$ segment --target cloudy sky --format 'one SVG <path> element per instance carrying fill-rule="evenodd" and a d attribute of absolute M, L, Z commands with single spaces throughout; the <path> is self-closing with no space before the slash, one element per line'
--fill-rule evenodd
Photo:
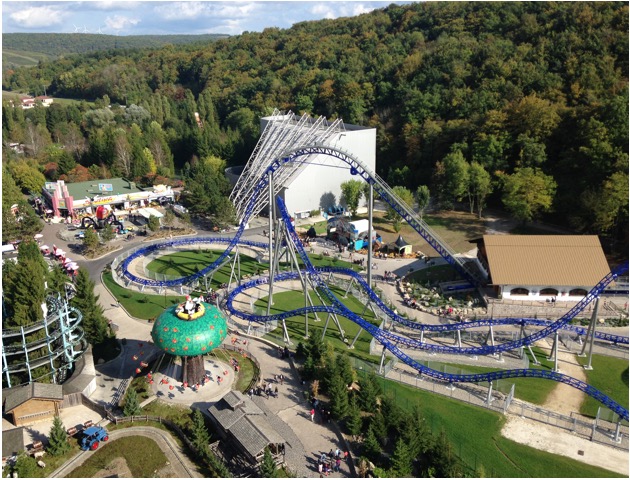
<path fill-rule="evenodd" d="M 31 33 L 53 32 L 60 33 L 86 32 L 116 35 L 168 34 L 191 34 L 220 33 L 234 35 L 247 31 L 260 31 L 268 27 L 287 28 L 297 22 L 358 15 L 393 3 L 404 4 L 408 1 L 277 1 L 184 1 L 2 1 L 2 33 L 26 32 Z"/>

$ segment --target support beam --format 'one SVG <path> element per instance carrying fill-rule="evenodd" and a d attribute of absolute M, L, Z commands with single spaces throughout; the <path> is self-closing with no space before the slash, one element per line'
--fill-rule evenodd
<path fill-rule="evenodd" d="M 493 399 L 492 394 L 493 389 L 493 385 L 492 381 L 490 381 L 488 387 L 488 391 L 486 401 L 486 405 L 490 406 L 492 402 Z"/>
<path fill-rule="evenodd" d="M 586 348 L 588 343 L 589 349 L 587 365 L 584 366 L 584 369 L 588 370 L 592 370 L 592 356 L 595 334 L 596 327 L 597 323 L 597 319 L 599 308 L 600 297 L 597 297 L 595 305 L 587 333 L 586 340 L 583 345 L 582 351 L 579 355 L 580 357 L 584 357 Z"/>
<path fill-rule="evenodd" d="M 367 283 L 370 289 L 373 289 L 372 276 L 372 270 L 373 248 L 372 236 L 373 222 L 373 185 L 374 184 L 370 183 L 369 191 L 368 206 L 368 268 Z"/>
<path fill-rule="evenodd" d="M 558 353 L 559 335 L 557 330 L 554 335 L 554 339 L 550 355 L 547 359 L 548 360 L 554 360 L 554 367 L 552 371 L 554 372 L 558 372 Z"/>
<path fill-rule="evenodd" d="M 273 264 L 273 235 L 275 204 L 274 205 L 273 173 L 270 169 L 268 176 L 269 204 L 268 210 L 269 222 L 269 245 L 268 249 L 269 253 L 269 289 L 267 311 L 267 316 L 269 316 L 271 307 L 273 303 L 273 279 L 274 275 Z"/>
<path fill-rule="evenodd" d="M 356 342 L 360 335 L 363 330 L 363 329 L 361 326 L 360 328 L 353 340 L 349 347 L 351 349 L 353 349 Z"/>
<path fill-rule="evenodd" d="M 383 348 L 379 368 L 379 374 L 381 375 L 383 374 L 383 370 L 384 362 L 386 354 L 386 349 L 384 345 Z"/>
<path fill-rule="evenodd" d="M 540 365 L 540 362 L 538 361 L 536 356 L 531 347 L 532 346 L 528 344 L 527 347 L 533 359 L 534 365 Z"/>

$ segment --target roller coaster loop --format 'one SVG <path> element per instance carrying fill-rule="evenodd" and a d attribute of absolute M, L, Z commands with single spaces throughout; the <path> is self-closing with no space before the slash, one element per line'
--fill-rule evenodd
<path fill-rule="evenodd" d="M 390 352 L 422 374 L 448 382 L 478 382 L 520 377 L 533 377 L 549 379 L 570 385 L 597 399 L 624 419 L 628 421 L 628 410 L 595 388 L 575 378 L 558 373 L 535 369 L 516 369 L 469 375 L 455 375 L 436 371 L 420 364 L 399 349 L 398 344 L 413 348 L 436 349 L 450 353 L 477 354 L 490 354 L 530 345 L 562 328 L 601 293 L 607 285 L 629 268 L 627 262 L 606 276 L 579 302 L 562 317 L 551 324 L 545 323 L 543 329 L 519 340 L 494 346 L 460 348 L 432 345 L 401 337 L 393 333 L 380 329 L 349 310 L 335 297 L 318 271 L 312 265 L 291 223 L 283 201 L 278 197 L 277 202 L 288 233 L 296 247 L 310 277 L 316 284 L 330 305 L 300 309 L 283 314 L 289 317 L 307 312 L 325 312 L 343 315 L 367 331 Z M 161 247 L 154 245 L 139 250 L 124 260 L 121 266 L 123 275 L 132 282 L 148 286 L 169 287 L 184 285 L 199 279 L 218 268 L 237 244 L 245 243 L 240 238 L 252 213 L 256 200 L 268 183 L 268 173 L 273 173 L 284 165 L 304 155 L 319 154 L 335 157 L 349 165 L 353 172 L 372 185 L 385 201 L 393 208 L 448 262 L 476 285 L 480 280 L 464 267 L 447 245 L 443 242 L 400 201 L 384 181 L 349 153 L 327 146 L 317 145 L 297 149 L 289 152 L 284 156 L 273 161 L 255 188 L 237 231 L 225 250 L 214 262 L 195 274 L 177 279 L 162 281 L 145 279 L 133 275 L 128 269 L 131 261 Z M 233 298 L 245 288 L 264 283 L 269 280 L 264 277 L 238 287 L 229 294 L 227 307 L 231 314 L 249 320 L 260 322 L 269 321 L 272 317 L 257 316 L 237 311 L 232 304 Z M 505 319 L 506 324 L 513 320 L 518 324 L 531 324 L 530 319 Z M 403 319 L 384 309 L 393 320 L 403 323 Z M 376 295 L 367 288 L 369 295 L 376 303 Z M 416 326 L 422 330 L 431 330 L 431 326 Z M 285 274 L 279 274 L 276 278 L 280 282 Z M 467 322 L 466 327 L 472 327 L 474 322 Z"/>

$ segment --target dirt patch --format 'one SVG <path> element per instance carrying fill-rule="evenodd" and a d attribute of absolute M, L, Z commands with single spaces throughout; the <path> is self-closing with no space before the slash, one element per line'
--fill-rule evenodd
<path fill-rule="evenodd" d="M 117 457 L 110 462 L 106 467 L 98 471 L 92 478 L 134 478 L 128 466 L 125 458 L 121 457 Z"/>
<path fill-rule="evenodd" d="M 558 383 L 550 393 L 542 406 L 547 409 L 570 416 L 573 413 L 579 413 L 581 405 L 586 397 L 585 393 L 573 387 L 563 383 Z M 558 367 L 561 373 L 588 383 L 583 367 L 578 363 L 576 355 L 572 353 L 559 351 L 558 354 Z"/>
<path fill-rule="evenodd" d="M 551 453 L 561 455 L 588 464 L 616 472 L 625 476 L 629 476 L 628 452 L 593 442 L 557 428 L 545 425 L 535 421 L 508 414 L 508 419 L 501 432 L 503 436 L 518 443 Z M 578 451 L 584 452 L 582 456 Z"/>

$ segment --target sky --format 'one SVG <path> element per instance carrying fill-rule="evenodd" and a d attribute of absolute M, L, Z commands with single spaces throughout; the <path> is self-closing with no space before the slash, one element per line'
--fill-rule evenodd
<path fill-rule="evenodd" d="M 187 0 L 179 1 L 2 1 L 2 33 L 9 33 L 87 33 L 116 35 L 177 34 L 222 34 L 237 35 L 246 31 L 259 32 L 268 27 L 288 28 L 297 22 L 354 16 L 387 6 L 392 3 L 400 4 L 411 3 L 407 1 L 255 1 L 202 1 Z"/>

